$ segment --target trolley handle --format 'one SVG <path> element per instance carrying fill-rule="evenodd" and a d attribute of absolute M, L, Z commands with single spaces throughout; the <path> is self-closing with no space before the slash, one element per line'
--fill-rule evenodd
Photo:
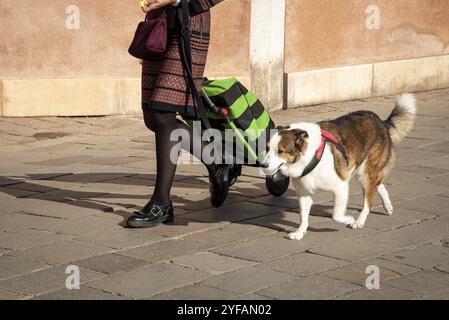
<path fill-rule="evenodd" d="M 208 109 L 212 112 L 223 116 L 227 123 L 231 123 L 231 119 L 229 117 L 229 110 L 226 108 L 221 108 L 215 105 L 205 91 L 203 87 L 201 90 L 201 92 L 208 105 Z"/>

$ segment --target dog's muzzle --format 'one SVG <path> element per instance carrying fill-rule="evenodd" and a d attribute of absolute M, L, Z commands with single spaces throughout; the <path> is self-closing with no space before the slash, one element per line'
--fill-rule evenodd
<path fill-rule="evenodd" d="M 269 168 L 269 165 L 265 164 L 265 166 L 261 166 L 261 167 L 266 174 L 269 175 L 274 175 L 281 169 L 284 164 L 285 166 L 285 163 L 281 163 L 277 168 L 271 170 L 267 169 Z"/>

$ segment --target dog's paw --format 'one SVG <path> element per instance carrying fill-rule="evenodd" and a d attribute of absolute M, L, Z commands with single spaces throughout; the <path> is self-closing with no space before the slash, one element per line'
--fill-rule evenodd
<path fill-rule="evenodd" d="M 339 223 L 347 225 L 351 225 L 354 224 L 355 220 L 354 217 L 350 216 L 344 216 L 342 217 L 334 218 L 335 221 Z"/>
<path fill-rule="evenodd" d="M 394 210 L 392 205 L 390 204 L 388 205 L 384 205 L 384 208 L 387 214 L 390 216 L 392 215 Z"/>
<path fill-rule="evenodd" d="M 299 232 L 290 233 L 287 237 L 288 239 L 293 240 L 298 240 L 298 241 L 303 239 L 306 234 L 306 231 L 297 231 Z"/>
<path fill-rule="evenodd" d="M 364 228 L 365 224 L 358 220 L 356 221 L 351 224 L 351 228 L 354 229 L 360 229 Z"/>

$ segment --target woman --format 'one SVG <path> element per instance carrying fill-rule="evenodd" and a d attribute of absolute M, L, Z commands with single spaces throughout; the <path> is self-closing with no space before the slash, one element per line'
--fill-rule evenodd
<path fill-rule="evenodd" d="M 181 0 L 147 0 L 144 9 L 149 19 L 166 15 L 168 30 L 168 47 L 166 53 L 160 58 L 149 61 L 143 61 L 142 76 L 142 105 L 145 124 L 156 135 L 157 178 L 153 196 L 147 205 L 140 211 L 129 217 L 127 223 L 129 227 L 138 228 L 143 228 L 155 226 L 161 223 L 172 223 L 174 219 L 173 205 L 170 199 L 170 192 L 177 166 L 170 157 L 173 148 L 177 146 L 178 142 L 169 140 L 171 132 L 176 129 L 185 129 L 193 137 L 192 129 L 183 122 L 176 119 L 177 113 L 186 118 L 197 118 L 196 110 L 187 82 L 180 54 L 180 28 L 176 13 L 176 8 Z M 192 71 L 197 89 L 200 90 L 209 47 L 210 31 L 210 8 L 223 0 L 189 0 L 189 7 L 191 19 L 192 42 Z M 228 189 L 227 185 L 229 166 L 207 165 L 211 184 L 210 188 L 212 204 L 217 207 L 221 205 L 226 198 Z"/>

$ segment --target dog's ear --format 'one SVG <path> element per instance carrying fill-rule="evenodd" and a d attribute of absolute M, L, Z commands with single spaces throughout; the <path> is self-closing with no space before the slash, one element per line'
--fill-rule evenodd
<path fill-rule="evenodd" d="M 300 133 L 300 137 L 303 141 L 304 140 L 309 137 L 309 135 L 307 131 L 301 131 Z"/>
<path fill-rule="evenodd" d="M 290 126 L 277 126 L 276 129 L 277 130 L 279 131 L 286 130 L 290 129 Z"/>
<path fill-rule="evenodd" d="M 309 137 L 307 131 L 299 130 L 297 130 L 297 137 L 295 143 L 296 146 L 298 147 L 302 146 L 303 143 L 305 139 Z"/>

